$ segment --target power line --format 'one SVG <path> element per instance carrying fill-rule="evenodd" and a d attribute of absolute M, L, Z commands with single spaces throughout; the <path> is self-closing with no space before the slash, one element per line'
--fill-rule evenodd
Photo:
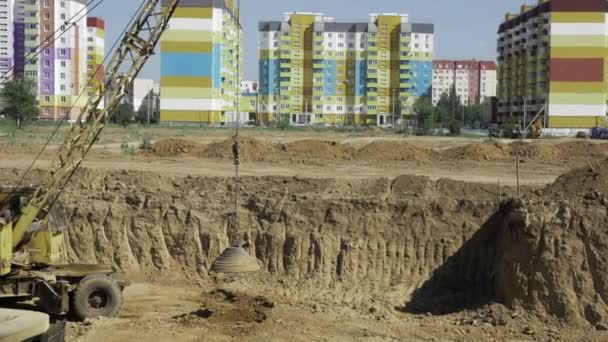
<path fill-rule="evenodd" d="M 26 170 L 15 187 L 12 194 L 7 198 L 11 198 L 21 185 L 36 163 L 40 158 L 42 154 L 49 145 L 58 132 L 60 128 L 67 119 L 78 101 L 87 90 L 88 87 L 92 82 L 96 76 L 97 72 L 104 66 L 107 60 L 112 54 L 118 44 L 123 38 L 125 33 L 133 22 L 137 15 L 143 7 L 147 0 L 143 0 L 142 2 L 121 33 L 116 39 L 109 51 L 104 57 L 103 61 L 97 68 L 87 83 L 65 115 L 60 120 L 40 151 Z M 54 204 L 57 200 L 62 191 L 65 186 L 65 183 L 62 189 L 52 203 Z"/>
<path fill-rule="evenodd" d="M 104 0 L 90 0 L 85 6 L 78 11 L 71 18 L 64 22 L 64 24 L 51 35 L 48 37 L 25 56 L 24 57 L 24 65 L 25 65 L 33 61 L 47 48 L 52 45 L 55 41 L 61 37 L 73 27 L 77 23 L 82 19 L 87 17 L 89 12 L 99 6 Z M 13 62 L 13 66 L 3 73 L 0 77 L 3 81 L 0 84 L 1 85 L 5 84 L 8 80 L 8 74 L 16 68 L 16 66 Z M 72 23 L 72 19 L 76 18 L 83 10 L 87 10 L 89 5 L 96 1 L 99 1 L 81 17 L 73 22 Z M 53 36 L 53 40 L 49 41 L 48 38 Z M 54 36 L 60 31 L 62 31 L 60 35 Z M 66 30 L 65 24 L 70 24 Z M 26 59 L 31 56 L 34 52 L 34 54 L 30 59 Z"/>

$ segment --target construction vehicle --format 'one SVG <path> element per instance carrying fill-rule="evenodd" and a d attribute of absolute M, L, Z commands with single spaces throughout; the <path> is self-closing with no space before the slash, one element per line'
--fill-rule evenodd
<path fill-rule="evenodd" d="M 543 122 L 542 124 L 541 120 L 536 120 L 535 122 L 530 125 L 528 130 L 529 132 L 527 138 L 534 139 L 540 139 L 542 136 Z"/>
<path fill-rule="evenodd" d="M 127 92 L 131 82 L 135 79 L 150 56 L 154 54 L 154 50 L 180 0 L 164 0 L 161 8 L 159 0 L 147 0 L 142 3 L 107 65 L 103 83 L 98 94 L 91 96 L 74 124 L 67 133 L 56 157 L 49 167 L 38 186 L 34 188 L 12 188 L 0 192 L 0 302 L 13 301 L 37 300 L 43 311 L 53 316 L 71 314 L 80 319 L 102 316 L 115 316 L 120 310 L 122 303 L 122 291 L 127 284 L 112 277 L 113 269 L 102 265 L 62 265 L 64 232 L 70 225 L 62 219 L 62 213 L 58 198 L 79 167 Z M 106 106 L 99 110 L 102 100 Z"/>
<path fill-rule="evenodd" d="M 598 117 L 596 120 L 596 125 L 591 130 L 590 138 L 600 140 L 607 140 L 608 138 L 608 123 L 605 117 Z"/>

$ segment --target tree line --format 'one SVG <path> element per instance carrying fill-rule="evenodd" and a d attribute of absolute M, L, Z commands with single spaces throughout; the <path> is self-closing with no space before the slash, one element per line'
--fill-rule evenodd
<path fill-rule="evenodd" d="M 35 82 L 29 79 L 22 78 L 18 78 L 4 83 L 2 89 L 0 89 L 0 113 L 1 115 L 14 121 L 18 129 L 38 118 L 40 112 L 38 104 L 36 87 Z M 150 104 L 149 97 L 153 93 L 149 93 L 143 100 L 139 109 L 135 111 L 132 103 L 123 103 L 119 105 L 110 121 L 125 127 L 134 122 L 143 123 L 148 123 L 148 108 Z M 149 122 L 154 124 L 160 122 L 160 98 L 154 97 L 155 103 L 149 113 L 150 115 Z"/>
<path fill-rule="evenodd" d="M 441 128 L 447 128 L 453 136 L 460 134 L 463 125 L 473 128 L 480 128 L 483 122 L 483 106 L 478 103 L 470 105 L 463 105 L 457 93 L 455 85 L 450 88 L 449 93 L 443 93 L 435 106 L 430 96 L 419 97 L 414 104 L 414 110 L 417 120 L 417 134 L 422 135 L 429 134 L 432 129 Z"/>

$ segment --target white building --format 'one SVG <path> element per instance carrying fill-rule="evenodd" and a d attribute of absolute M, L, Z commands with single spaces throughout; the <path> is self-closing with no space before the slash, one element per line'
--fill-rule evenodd
<path fill-rule="evenodd" d="M 433 104 L 437 104 L 443 94 L 449 94 L 451 88 L 455 85 L 456 89 L 456 93 L 463 105 L 470 105 L 482 102 L 484 98 L 496 96 L 497 86 L 497 70 L 495 62 L 487 61 L 466 61 L 438 60 L 433 62 Z"/>
<path fill-rule="evenodd" d="M 151 98 L 148 95 L 154 91 L 154 81 L 150 79 L 146 79 L 136 78 L 133 83 L 133 109 L 136 113 L 139 110 L 144 100 Z"/>
<path fill-rule="evenodd" d="M 256 93 L 258 92 L 258 82 L 256 81 L 242 81 L 241 84 L 241 94 L 245 94 Z"/>

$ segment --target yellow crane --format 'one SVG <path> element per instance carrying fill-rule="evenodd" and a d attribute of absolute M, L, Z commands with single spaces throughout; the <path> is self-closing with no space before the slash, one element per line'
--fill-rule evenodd
<path fill-rule="evenodd" d="M 57 199 L 94 144 L 110 118 L 126 94 L 130 84 L 137 76 L 153 52 L 180 0 L 163 0 L 162 8 L 159 0 L 148 0 L 143 2 L 130 24 L 106 67 L 104 82 L 98 95 L 91 96 L 76 122 L 67 133 L 57 155 L 38 186 L 33 189 L 13 189 L 0 194 L 0 299 L 25 300 L 37 298 L 45 312 L 56 315 L 72 312 L 81 319 L 99 316 L 114 316 L 119 312 L 122 304 L 122 289 L 128 284 L 113 279 L 111 268 L 100 265 L 61 265 L 64 239 L 62 223 L 55 214 Z M 106 104 L 101 108 L 102 100 Z"/>

